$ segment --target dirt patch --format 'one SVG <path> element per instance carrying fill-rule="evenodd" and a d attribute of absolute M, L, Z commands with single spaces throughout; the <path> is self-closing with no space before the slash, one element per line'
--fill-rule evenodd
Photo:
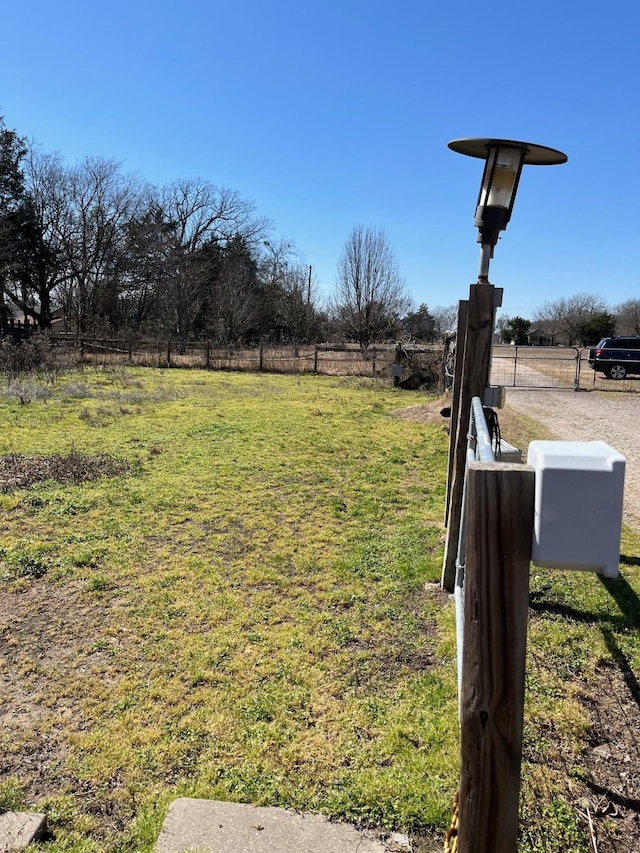
<path fill-rule="evenodd" d="M 640 848 L 640 775 L 638 771 L 638 757 L 640 753 L 640 689 L 633 673 L 619 661 L 602 661 L 597 686 L 591 693 L 583 697 L 583 702 L 589 710 L 592 723 L 588 745 L 582 757 L 588 776 L 581 795 L 574 804 L 584 813 L 589 810 L 600 853 L 636 853 Z"/>
<path fill-rule="evenodd" d="M 100 643 L 96 643 L 96 636 L 104 636 L 103 620 L 108 619 L 108 606 L 85 594 L 77 584 L 62 587 L 36 582 L 19 591 L 0 590 L 0 779 L 17 779 L 29 803 L 39 802 L 62 791 L 80 793 L 87 812 L 98 815 L 103 831 L 124 826 L 125 817 L 110 813 L 99 793 L 79 780 L 68 765 L 71 739 L 89 728 L 90 722 L 83 710 L 87 679 L 95 679 L 98 673 L 103 683 L 109 683 L 117 674 L 113 672 L 112 654 Z"/>
<path fill-rule="evenodd" d="M 392 414 L 397 417 L 425 424 L 440 426 L 443 430 L 448 431 L 449 423 L 449 419 L 442 416 L 440 413 L 443 408 L 450 406 L 450 400 L 443 395 L 440 399 L 423 404 L 419 404 L 394 410 Z"/>
<path fill-rule="evenodd" d="M 51 481 L 59 483 L 80 483 L 104 477 L 119 476 L 129 471 L 129 463 L 125 460 L 117 459 L 106 454 L 90 455 L 73 453 L 65 455 L 43 455 L 25 456 L 21 454 L 11 454 L 0 456 L 0 490 L 6 492 L 22 488 L 28 488 L 40 482 Z"/>

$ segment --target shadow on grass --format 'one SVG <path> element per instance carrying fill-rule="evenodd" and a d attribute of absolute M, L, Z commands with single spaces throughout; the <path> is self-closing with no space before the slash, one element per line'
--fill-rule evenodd
<path fill-rule="evenodd" d="M 637 628 L 640 627 L 640 599 L 633 588 L 629 584 L 621 574 L 618 578 L 612 579 L 607 579 L 597 576 L 603 586 L 615 601 L 628 623 L 627 627 Z M 621 562 L 630 565 L 640 565 L 640 559 L 636 558 L 628 558 L 621 554 Z"/>
<path fill-rule="evenodd" d="M 600 582 L 616 602 L 624 616 L 625 623 L 624 628 L 640 629 L 640 599 L 634 590 L 623 577 L 619 576 L 615 579 L 606 579 L 599 577 Z M 628 658 L 620 647 L 613 632 L 607 624 L 601 626 L 603 637 L 612 658 L 618 667 L 636 704 L 640 707 L 640 684 L 632 668 Z"/>
<path fill-rule="evenodd" d="M 585 783 L 592 793 L 604 797 L 612 803 L 625 809 L 629 809 L 640 813 L 640 800 L 636 799 L 628 798 L 612 789 L 598 784 L 590 780 Z"/>
<path fill-rule="evenodd" d="M 640 682 L 633 670 L 631 662 L 619 644 L 617 634 L 640 629 L 640 598 L 623 576 L 613 579 L 606 579 L 598 576 L 598 580 L 619 608 L 620 613 L 615 615 L 588 612 L 564 604 L 540 600 L 547 590 L 532 594 L 531 607 L 534 611 L 555 614 L 568 619 L 599 627 L 613 663 L 618 669 L 629 691 L 630 697 L 640 710 Z M 585 784 L 592 793 L 616 807 L 640 814 L 640 799 L 627 797 L 619 790 L 599 784 L 591 778 L 585 780 Z M 631 566 L 640 565 L 640 558 L 621 555 L 621 564 Z"/>
<path fill-rule="evenodd" d="M 545 591 L 531 595 L 530 607 L 535 611 L 555 614 L 573 621 L 599 626 L 612 659 L 618 668 L 635 703 L 640 707 L 640 682 L 633 670 L 629 660 L 617 641 L 615 632 L 633 629 L 640 630 L 640 598 L 623 576 L 613 579 L 606 579 L 597 575 L 599 581 L 616 603 L 620 611 L 620 615 L 599 614 L 578 609 L 566 604 L 537 600 Z M 628 565 L 640 564 L 639 558 L 621 556 L 621 562 Z"/>
<path fill-rule="evenodd" d="M 601 629 L 605 642 L 614 662 L 618 667 L 631 694 L 640 709 L 640 683 L 636 677 L 631 666 L 628 658 L 619 646 L 613 633 L 608 626 L 602 625 Z"/>

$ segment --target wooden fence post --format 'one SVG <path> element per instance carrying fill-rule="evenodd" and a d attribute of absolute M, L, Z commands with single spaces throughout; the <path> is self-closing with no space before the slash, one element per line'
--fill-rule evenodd
<path fill-rule="evenodd" d="M 534 472 L 531 467 L 504 463 L 470 463 L 468 470 L 464 623 L 461 701 L 461 768 L 458 843 L 459 853 L 514 853 L 517 849 L 519 792 L 522 742 L 529 571 L 534 513 Z"/>
<path fill-rule="evenodd" d="M 314 366 L 313 370 L 314 374 L 318 374 L 318 346 L 316 343 L 314 350 Z"/>
<path fill-rule="evenodd" d="M 167 342 L 166 358 L 167 362 L 167 367 L 170 368 L 171 366 L 171 342 L 169 339 Z"/>
<path fill-rule="evenodd" d="M 375 345 L 372 349 L 372 377 L 375 377 L 376 367 L 376 349 Z"/>
<path fill-rule="evenodd" d="M 451 485 L 448 498 L 447 531 L 441 586 L 449 592 L 453 592 L 455 577 L 455 564 L 458 546 L 466 456 L 467 437 L 472 398 L 476 396 L 482 399 L 489 380 L 492 341 L 495 312 L 495 288 L 490 284 L 476 284 L 470 286 L 467 327 L 461 371 L 456 421 L 450 436 L 450 453 Z"/>
<path fill-rule="evenodd" d="M 263 356 L 264 358 L 263 349 L 263 345 L 261 341 L 259 349 L 259 372 L 263 372 Z"/>
<path fill-rule="evenodd" d="M 444 524 L 448 523 L 455 451 L 457 444 L 457 435 L 459 426 L 460 392 L 467 331 L 468 315 L 468 300 L 460 300 L 458 304 L 458 314 L 456 340 L 456 347 L 450 419 L 449 446 L 447 486 Z"/>
<path fill-rule="evenodd" d="M 211 359 L 211 344 L 209 340 L 206 341 L 205 360 L 205 366 L 208 371 L 210 369 Z"/>

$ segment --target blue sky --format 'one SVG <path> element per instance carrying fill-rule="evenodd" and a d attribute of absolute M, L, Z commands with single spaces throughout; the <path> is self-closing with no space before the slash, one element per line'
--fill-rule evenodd
<path fill-rule="evenodd" d="M 479 254 L 473 215 L 483 164 L 449 151 L 446 144 L 455 137 L 476 136 L 521 139 L 563 150 L 570 159 L 565 166 L 525 167 L 511 223 L 497 246 L 490 281 L 504 289 L 503 313 L 531 317 L 543 302 L 583 292 L 603 295 L 611 305 L 640 295 L 640 162 L 635 142 L 640 124 L 640 5 L 634 0 L 602 2 L 560 0 L 521 4 L 437 0 L 324 0 L 181 1 L 113 0 L 108 4 L 37 0 L 4 8 L 0 60 L 0 110 L 8 126 L 73 162 L 86 154 L 114 157 L 155 184 L 196 176 L 240 192 L 274 223 L 273 236 L 293 241 L 326 295 L 332 290 L 339 251 L 354 224 L 372 225 L 387 232 L 414 302 L 447 306 L 465 297 L 477 275 Z"/>

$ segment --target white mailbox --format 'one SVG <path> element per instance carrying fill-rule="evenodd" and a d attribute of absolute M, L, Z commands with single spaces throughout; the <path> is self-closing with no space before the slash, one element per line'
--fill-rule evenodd
<path fill-rule="evenodd" d="M 532 560 L 537 566 L 561 569 L 593 571 L 610 578 L 618 577 L 624 487 L 625 457 L 603 442 L 534 441 L 529 445 L 527 462 L 535 469 L 535 515 Z"/>

